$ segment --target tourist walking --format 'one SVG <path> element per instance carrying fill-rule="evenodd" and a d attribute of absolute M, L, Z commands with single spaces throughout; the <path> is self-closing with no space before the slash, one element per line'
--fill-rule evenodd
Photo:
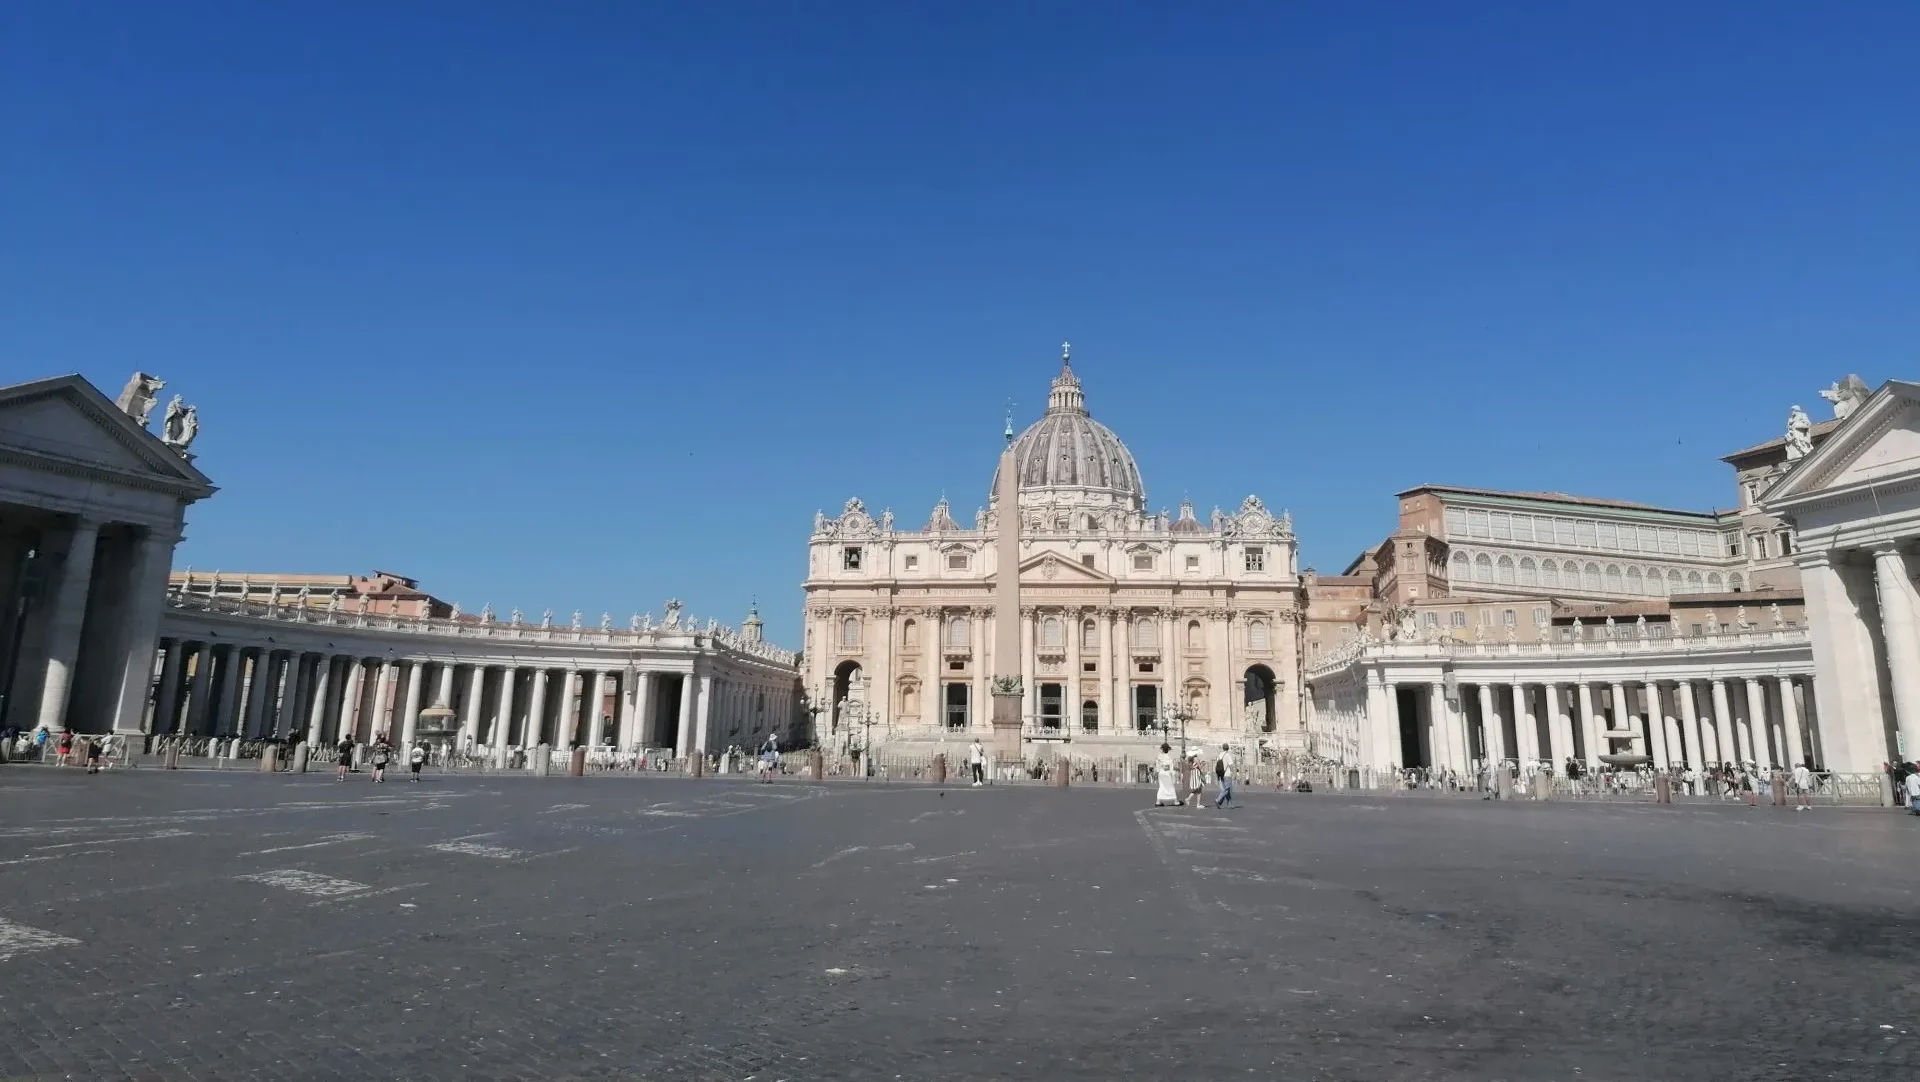
<path fill-rule="evenodd" d="M 1920 762 L 1915 762 L 1912 766 L 1905 779 L 1905 790 L 1907 795 L 1910 814 L 1920 817 Z"/>
<path fill-rule="evenodd" d="M 1185 763 L 1188 776 L 1188 790 L 1187 799 L 1190 806 L 1202 810 L 1206 807 L 1203 800 L 1203 790 L 1205 778 L 1205 772 L 1198 760 L 1198 752 L 1190 752 Z"/>
<path fill-rule="evenodd" d="M 979 740 L 975 739 L 971 744 L 969 750 L 969 761 L 972 777 L 972 786 L 977 787 L 984 785 L 985 763 L 985 755 L 984 748 Z"/>
<path fill-rule="evenodd" d="M 1220 791 L 1215 803 L 1215 808 L 1223 808 L 1233 801 L 1233 776 L 1232 755 L 1230 745 L 1223 743 L 1219 755 L 1215 761 L 1214 768 L 1215 776 Z"/>
<path fill-rule="evenodd" d="M 1810 798 L 1815 786 L 1815 780 L 1808 764 L 1804 761 L 1794 766 L 1792 774 L 1792 783 L 1796 792 L 1797 802 L 1796 811 L 1806 811 L 1810 805 Z"/>
<path fill-rule="evenodd" d="M 85 750 L 86 774 L 99 774 L 102 748 L 100 739 L 89 739 Z"/>
<path fill-rule="evenodd" d="M 1157 788 L 1154 807 L 1177 806 L 1181 803 L 1176 790 L 1175 768 L 1170 745 L 1163 743 L 1160 748 L 1161 753 L 1157 766 Z"/>
<path fill-rule="evenodd" d="M 372 782 L 377 783 L 384 782 L 384 772 L 388 764 L 392 750 L 384 734 L 376 738 L 371 754 L 372 766 Z"/>
<path fill-rule="evenodd" d="M 427 752 L 424 745 L 416 743 L 409 752 L 409 765 L 412 782 L 419 782 L 423 766 L 427 758 Z"/>
<path fill-rule="evenodd" d="M 58 738 L 56 765 L 63 766 L 70 765 L 70 759 L 72 751 L 74 738 L 71 731 L 63 731 Z"/>
<path fill-rule="evenodd" d="M 336 748 L 336 760 L 337 764 L 336 781 L 344 782 L 351 768 L 354 748 L 354 743 L 351 737 L 342 737 Z"/>
<path fill-rule="evenodd" d="M 759 771 L 761 783 L 771 783 L 778 761 L 774 746 L 770 743 L 763 747 L 760 756 Z"/>

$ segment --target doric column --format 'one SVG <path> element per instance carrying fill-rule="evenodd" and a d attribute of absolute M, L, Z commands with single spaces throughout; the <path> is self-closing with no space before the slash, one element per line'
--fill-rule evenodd
<path fill-rule="evenodd" d="M 713 677 L 709 674 L 703 674 L 698 679 L 699 695 L 696 709 L 695 742 L 695 749 L 703 753 L 709 750 L 709 719 L 712 683 Z"/>
<path fill-rule="evenodd" d="M 695 679 L 691 671 L 680 675 L 681 687 L 675 738 L 675 757 L 684 757 L 689 754 L 694 738 L 693 706 L 697 690 Z M 981 710 L 980 704 L 975 704 L 974 709 L 977 715 Z M 974 656 L 977 661 L 981 654 L 977 650 Z"/>
<path fill-rule="evenodd" d="M 1019 612 L 1020 670 L 1022 677 L 1022 719 L 1023 729 L 1037 718 L 1038 688 L 1037 639 L 1037 613 L 1031 606 L 1023 606 Z"/>
<path fill-rule="evenodd" d="M 1705 753 L 1693 682 L 1688 680 L 1682 680 L 1677 683 L 1675 693 L 1680 707 L 1684 740 L 1691 746 L 1685 760 L 1690 767 L 1698 769 L 1704 768 L 1708 762 Z"/>
<path fill-rule="evenodd" d="M 174 733 L 179 718 L 184 672 L 184 657 L 189 646 L 180 639 L 169 639 L 162 642 L 165 652 L 157 696 L 154 708 L 153 730 L 155 734 Z"/>
<path fill-rule="evenodd" d="M 497 735 L 495 743 L 496 748 L 504 750 L 511 738 L 511 730 L 516 717 L 514 709 L 518 669 L 510 665 L 501 667 L 496 704 L 495 725 Z"/>
<path fill-rule="evenodd" d="M 205 735 L 197 730 L 205 730 L 209 733 L 211 679 L 213 666 L 213 651 L 207 642 L 193 643 L 193 660 L 194 670 L 189 686 L 188 694 L 181 711 L 182 723 L 180 731 L 187 735 Z"/>
<path fill-rule="evenodd" d="M 308 722 L 307 742 L 311 745 L 318 745 L 322 740 L 333 659 L 326 655 L 317 655 L 310 693 L 311 704 Z"/>
<path fill-rule="evenodd" d="M 1716 752 L 1720 763 L 1732 763 L 1738 760 L 1738 749 L 1735 743 L 1727 688 L 1725 679 L 1715 679 L 1710 682 L 1716 737 Z"/>
<path fill-rule="evenodd" d="M 1920 628 L 1915 625 L 1920 604 L 1903 555 L 1891 542 L 1876 546 L 1873 553 L 1882 627 L 1891 679 L 1893 704 L 1902 756 L 1910 761 L 1920 757 Z"/>
<path fill-rule="evenodd" d="M 390 708 L 390 700 L 393 690 L 395 662 L 389 658 L 380 662 L 373 701 L 371 719 L 369 725 L 369 739 L 391 731 L 392 723 Z"/>
<path fill-rule="evenodd" d="M 453 700 L 454 674 L 455 665 L 450 662 L 439 663 L 438 669 L 435 695 L 432 705 L 451 707 Z"/>
<path fill-rule="evenodd" d="M 650 673 L 643 669 L 635 669 L 630 697 L 629 712 L 629 723 L 624 726 L 623 749 L 628 750 L 644 746 L 648 734 L 646 730 L 650 720 L 650 693 L 652 681 Z M 938 670 L 930 662 L 929 671 L 937 674 Z M 933 657 L 937 660 L 938 655 L 934 653 Z"/>
<path fill-rule="evenodd" d="M 1607 731 L 1633 731 L 1634 723 L 1625 693 L 1624 683 L 1614 681 L 1610 686 L 1611 717 L 1607 727 Z M 1612 749 L 1611 741 L 1603 736 L 1604 747 L 1601 753 L 1610 753 Z"/>
<path fill-rule="evenodd" d="M 1648 735 L 1648 748 L 1646 753 L 1652 757 L 1655 769 L 1668 770 L 1672 760 L 1668 746 L 1668 736 L 1659 684 L 1654 680 L 1642 684 L 1646 712 L 1645 728 Z"/>
<path fill-rule="evenodd" d="M 1764 689 L 1759 679 L 1749 678 L 1744 681 L 1746 686 L 1748 710 L 1748 732 L 1752 743 L 1753 759 L 1762 770 L 1771 771 L 1775 765 L 1770 748 L 1768 716 Z"/>
<path fill-rule="evenodd" d="M 1392 689 L 1384 683 L 1381 671 L 1377 668 L 1368 668 L 1366 675 L 1366 710 L 1361 728 L 1360 739 L 1363 752 L 1363 765 L 1382 770 L 1400 759 L 1397 749 L 1398 726 Z"/>
<path fill-rule="evenodd" d="M 479 744 L 479 722 L 484 691 L 485 667 L 476 664 L 470 666 L 467 697 L 464 706 L 460 737 L 462 747 L 470 747 Z"/>
<path fill-rule="evenodd" d="M 1515 730 L 1515 742 L 1514 755 L 1523 771 L 1530 771 L 1536 768 L 1539 757 L 1537 727 L 1527 685 L 1521 682 L 1509 684 L 1509 691 Z"/>
<path fill-rule="evenodd" d="M 570 747 L 574 735 L 580 695 L 580 673 L 574 669 L 568 669 L 565 675 L 553 746 L 558 747 Z"/>
<path fill-rule="evenodd" d="M 1131 711 L 1129 671 L 1130 667 L 1126 641 L 1128 629 L 1122 622 L 1124 618 L 1119 609 L 1108 608 L 1100 617 L 1103 633 L 1103 678 L 1109 688 L 1104 714 L 1106 731 L 1113 733 L 1131 732 L 1133 727 Z"/>
<path fill-rule="evenodd" d="M 1791 676 L 1780 676 L 1775 679 L 1781 704 L 1782 725 L 1785 739 L 1785 752 L 1789 759 L 1788 767 L 1797 767 L 1807 761 L 1803 745 L 1798 707 L 1794 697 L 1794 685 Z"/>
<path fill-rule="evenodd" d="M 225 644 L 215 648 L 219 688 L 211 733 L 218 736 L 232 736 L 242 720 L 242 704 L 240 700 L 240 679 L 245 662 L 244 653 L 238 645 Z"/>
<path fill-rule="evenodd" d="M 285 690 L 281 708 L 280 720 L 285 730 L 284 735 L 290 740 L 297 740 L 304 737 L 307 724 L 307 704 L 311 691 L 311 666 L 309 662 L 310 655 L 303 652 L 295 651 L 289 653 L 285 665 Z"/>
<path fill-rule="evenodd" d="M 340 712 L 340 718 L 336 740 L 347 736 L 359 742 L 359 712 L 362 695 L 361 689 L 364 676 L 364 659 L 356 656 L 347 659 L 343 699 Z"/>
<path fill-rule="evenodd" d="M 47 624 L 47 657 L 37 725 L 54 732 L 65 731 L 75 666 L 78 658 L 100 522 L 82 517 L 77 520 L 71 533 L 53 597 Z"/>
<path fill-rule="evenodd" d="M 251 651 L 253 655 L 244 693 L 245 716 L 240 735 L 248 739 L 261 738 L 266 706 L 273 691 L 271 677 L 272 653 L 262 648 Z"/>
<path fill-rule="evenodd" d="M 1444 685 L 1437 681 L 1429 684 L 1429 744 L 1433 752 L 1432 767 L 1458 769 L 1460 765 L 1459 752 L 1459 741 L 1452 724 L 1452 712 L 1446 699 Z"/>
<path fill-rule="evenodd" d="M 603 669 L 595 673 L 594 694 L 592 705 L 592 716 L 589 722 L 588 746 L 592 748 L 602 747 L 605 736 L 605 702 L 609 689 L 610 674 Z M 886 623 L 891 635 L 891 618 Z"/>
<path fill-rule="evenodd" d="M 1063 681 L 1063 729 L 1069 734 L 1081 731 L 1081 701 L 1080 687 L 1082 664 L 1081 617 L 1078 609 L 1070 607 L 1060 617 L 1064 626 L 1066 657 L 1066 675 Z"/>
<path fill-rule="evenodd" d="M 543 741 L 545 729 L 548 673 L 545 668 L 536 668 L 530 676 L 530 702 L 522 745 L 530 747 L 537 746 Z"/>
<path fill-rule="evenodd" d="M 112 729 L 120 733 L 137 733 L 143 730 L 146 706 L 152 692 L 153 668 L 175 537 L 147 528 L 137 544 L 127 584 L 118 695 Z"/>
<path fill-rule="evenodd" d="M 1601 765 L 1598 756 L 1604 752 L 1598 719 L 1595 714 L 1592 693 L 1592 685 L 1582 680 L 1577 686 L 1577 690 L 1586 765 L 1595 770 Z"/>
<path fill-rule="evenodd" d="M 401 719 L 402 732 L 400 742 L 400 750 L 403 757 L 409 753 L 415 740 L 422 693 L 424 663 L 416 661 L 409 663 Z"/>

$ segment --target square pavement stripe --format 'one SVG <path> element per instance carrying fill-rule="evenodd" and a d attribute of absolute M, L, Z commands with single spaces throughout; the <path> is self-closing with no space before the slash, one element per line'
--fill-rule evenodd
<path fill-rule="evenodd" d="M 77 945 L 79 940 L 38 929 L 0 918 L 0 962 L 19 954 L 58 947 Z"/>
<path fill-rule="evenodd" d="M 527 855 L 524 851 L 505 847 L 487 845 L 464 841 L 449 841 L 429 845 L 428 848 L 440 851 L 503 860 L 517 860 Z"/>
<path fill-rule="evenodd" d="M 280 869 L 236 876 L 235 878 L 319 897 L 338 897 L 362 893 L 372 889 L 366 884 L 300 869 Z"/>

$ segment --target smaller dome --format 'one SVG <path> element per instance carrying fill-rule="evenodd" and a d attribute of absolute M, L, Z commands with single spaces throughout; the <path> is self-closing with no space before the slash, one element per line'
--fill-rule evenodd
<path fill-rule="evenodd" d="M 1170 533 L 1183 534 L 1205 534 L 1209 532 L 1207 525 L 1199 522 L 1195 516 L 1193 505 L 1189 499 L 1182 499 L 1179 516 L 1168 528 Z"/>

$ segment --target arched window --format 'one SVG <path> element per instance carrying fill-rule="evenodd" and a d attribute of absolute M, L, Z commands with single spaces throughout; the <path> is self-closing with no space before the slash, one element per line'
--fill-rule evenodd
<path fill-rule="evenodd" d="M 1502 555 L 1498 562 L 1498 582 L 1510 585 L 1515 583 L 1515 563 L 1511 557 Z"/>
<path fill-rule="evenodd" d="M 1703 591 L 1703 583 L 1701 575 L 1698 571 L 1694 571 L 1688 573 L 1687 580 L 1687 593 L 1698 593 Z"/>
<path fill-rule="evenodd" d="M 1682 576 L 1678 569 L 1669 569 L 1666 574 L 1667 592 L 1674 595 L 1680 594 L 1684 592 Z"/>
<path fill-rule="evenodd" d="M 1099 636 L 1097 624 L 1092 620 L 1085 620 L 1081 626 L 1081 645 L 1083 650 L 1097 650 Z"/>
<path fill-rule="evenodd" d="M 1583 573 L 1584 588 L 1590 591 L 1600 591 L 1602 587 L 1602 579 L 1599 565 L 1589 562 L 1585 567 Z"/>
<path fill-rule="evenodd" d="M 1744 592 L 1744 579 L 1742 575 L 1738 573 L 1730 573 L 1728 581 L 1729 589 L 1734 592 Z"/>
<path fill-rule="evenodd" d="M 1474 569 L 1474 581 L 1481 583 L 1490 583 L 1494 581 L 1492 559 L 1486 554 L 1482 553 L 1475 558 Z"/>
<path fill-rule="evenodd" d="M 860 622 L 858 618 L 853 616 L 845 616 L 841 623 L 841 646 L 846 647 L 858 647 L 860 643 Z"/>
<path fill-rule="evenodd" d="M 1270 649 L 1269 627 L 1265 620 L 1255 619 L 1248 623 L 1248 650 L 1256 652 L 1264 652 Z"/>
<path fill-rule="evenodd" d="M 902 625 L 902 647 L 909 650 L 917 649 L 918 643 L 918 632 L 917 621 L 908 618 Z"/>
<path fill-rule="evenodd" d="M 907 684 L 902 686 L 900 700 L 900 713 L 906 716 L 918 716 L 918 689 L 916 684 Z"/>
<path fill-rule="evenodd" d="M 1559 571 L 1556 562 L 1549 559 L 1542 562 L 1542 584 L 1549 587 L 1559 587 Z"/>
<path fill-rule="evenodd" d="M 1707 588 L 1709 592 L 1719 593 L 1723 591 L 1723 579 L 1719 572 L 1711 572 L 1707 578 Z"/>
<path fill-rule="evenodd" d="M 1625 586 L 1621 567 L 1609 564 L 1605 571 L 1605 583 L 1607 592 L 1618 594 L 1624 592 Z"/>
<path fill-rule="evenodd" d="M 1464 552 L 1455 552 L 1452 557 L 1451 564 L 1452 568 L 1451 575 L 1452 581 L 1462 583 L 1470 581 L 1470 559 Z"/>
<path fill-rule="evenodd" d="M 1043 619 L 1041 627 L 1041 646 L 1052 648 L 1064 648 L 1064 631 L 1062 622 L 1058 617 L 1048 616 Z"/>
<path fill-rule="evenodd" d="M 1534 560 L 1530 556 L 1521 560 L 1519 566 L 1519 582 L 1523 585 L 1533 586 L 1539 584 L 1539 572 Z"/>
<path fill-rule="evenodd" d="M 1090 732 L 1097 732 L 1099 718 L 1097 702 L 1090 700 L 1082 702 L 1081 716 L 1083 731 Z"/>
<path fill-rule="evenodd" d="M 969 647 L 970 627 L 968 618 L 963 616 L 956 616 L 949 621 L 948 628 L 947 645 L 951 648 L 965 648 Z"/>
<path fill-rule="evenodd" d="M 1153 620 L 1146 617 L 1140 617 L 1134 621 L 1132 634 L 1133 646 L 1140 649 L 1153 649 L 1158 647 L 1157 628 Z"/>
<path fill-rule="evenodd" d="M 1187 633 L 1186 648 L 1189 653 L 1204 651 L 1204 639 L 1202 627 L 1199 621 L 1190 621 L 1187 627 Z"/>
<path fill-rule="evenodd" d="M 1657 568 L 1647 568 L 1646 573 L 1646 593 L 1655 596 L 1659 596 L 1665 593 L 1665 580 L 1662 571 Z"/>
<path fill-rule="evenodd" d="M 1626 589 L 1629 594 L 1640 595 L 1646 592 L 1641 570 L 1637 567 L 1628 567 L 1626 574 Z"/>

